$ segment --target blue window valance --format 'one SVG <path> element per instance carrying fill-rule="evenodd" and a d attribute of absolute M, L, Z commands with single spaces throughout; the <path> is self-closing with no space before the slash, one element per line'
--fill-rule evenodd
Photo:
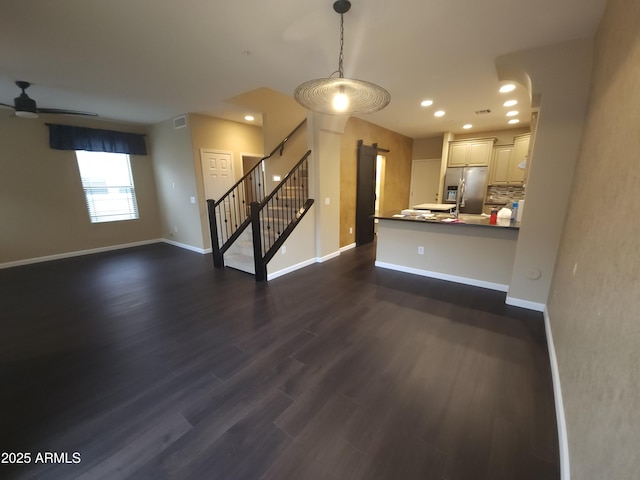
<path fill-rule="evenodd" d="M 46 124 L 49 128 L 49 144 L 52 149 L 65 150 L 82 150 L 99 152 L 118 153 L 122 153 L 134 155 L 147 155 L 147 151 L 145 142 L 144 135 L 132 133 L 55 124 Z"/>

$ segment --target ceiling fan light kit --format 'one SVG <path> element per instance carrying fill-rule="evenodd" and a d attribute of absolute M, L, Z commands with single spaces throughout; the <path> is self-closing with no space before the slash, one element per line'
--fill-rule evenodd
<path fill-rule="evenodd" d="M 15 114 L 17 117 L 24 118 L 39 118 L 39 115 L 36 113 L 31 111 L 19 110 L 21 111 L 16 110 Z"/>
<path fill-rule="evenodd" d="M 334 10 L 340 14 L 340 44 L 339 69 L 330 77 L 311 80 L 303 83 L 294 90 L 294 97 L 299 104 L 312 111 L 326 114 L 343 115 L 368 114 L 381 110 L 389 104 L 391 98 L 389 92 L 383 88 L 373 83 L 361 80 L 344 78 L 343 63 L 344 37 L 344 30 L 343 15 L 352 7 L 349 0 L 337 0 L 333 5 Z M 336 72 L 339 77 L 332 77 Z"/>
<path fill-rule="evenodd" d="M 90 116 L 99 116 L 95 113 L 78 111 L 61 109 L 43 108 L 38 108 L 35 100 L 34 100 L 27 95 L 26 90 L 30 85 L 30 83 L 25 81 L 16 81 L 15 84 L 23 91 L 18 97 L 14 98 L 14 105 L 0 103 L 0 105 L 12 108 L 15 110 L 15 116 L 22 118 L 39 118 L 39 113 L 60 114 Z"/>

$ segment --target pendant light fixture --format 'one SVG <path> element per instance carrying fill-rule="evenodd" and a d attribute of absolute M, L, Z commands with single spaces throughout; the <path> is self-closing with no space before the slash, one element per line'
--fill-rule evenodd
<path fill-rule="evenodd" d="M 351 115 L 372 113 L 381 110 L 390 103 L 390 95 L 388 91 L 378 85 L 362 80 L 344 78 L 343 63 L 344 37 L 344 14 L 351 8 L 351 2 L 347 0 L 336 0 L 333 5 L 333 9 L 340 14 L 340 49 L 338 70 L 326 78 L 316 79 L 305 82 L 298 86 L 294 93 L 294 97 L 298 103 L 310 110 L 321 113 Z"/>

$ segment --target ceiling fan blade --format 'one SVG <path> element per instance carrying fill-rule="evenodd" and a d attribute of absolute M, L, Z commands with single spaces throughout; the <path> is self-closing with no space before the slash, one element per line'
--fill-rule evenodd
<path fill-rule="evenodd" d="M 98 114 L 90 112 L 86 112 L 69 110 L 62 109 L 42 108 L 37 108 L 38 113 L 61 114 L 75 115 L 90 116 L 98 116 Z"/>
<path fill-rule="evenodd" d="M 26 94 L 26 89 L 30 87 L 31 83 L 24 81 L 16 81 L 15 84 L 23 91 L 20 95 L 14 99 L 14 106 L 11 105 L 0 103 L 0 105 L 10 107 L 16 109 L 16 116 L 32 118 L 37 118 L 39 113 L 50 114 L 61 114 L 87 116 L 98 117 L 96 113 L 71 110 L 48 108 L 37 108 L 35 101 Z"/>

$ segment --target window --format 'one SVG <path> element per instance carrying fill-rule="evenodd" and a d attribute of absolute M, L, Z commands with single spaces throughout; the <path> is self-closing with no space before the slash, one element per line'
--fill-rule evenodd
<path fill-rule="evenodd" d="M 79 170 L 83 186 L 88 212 L 92 223 L 139 219 L 132 174 L 128 154 L 97 152 L 83 151 L 77 150 L 76 154 Z"/>

